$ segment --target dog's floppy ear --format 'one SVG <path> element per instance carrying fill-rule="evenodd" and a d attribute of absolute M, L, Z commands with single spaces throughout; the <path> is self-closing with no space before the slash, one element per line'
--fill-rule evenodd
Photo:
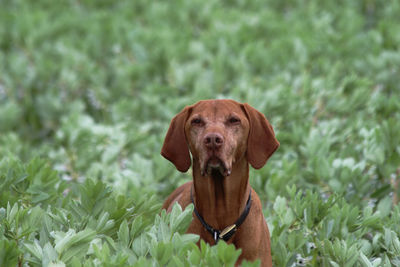
<path fill-rule="evenodd" d="M 248 140 L 247 154 L 247 158 L 252 167 L 256 169 L 263 167 L 269 158 L 275 151 L 279 147 L 279 143 L 276 138 L 272 127 L 264 115 L 246 103 L 243 106 L 249 121 L 250 126 Z"/>
<path fill-rule="evenodd" d="M 186 107 L 172 119 L 167 133 L 164 142 L 161 152 L 161 155 L 173 163 L 178 170 L 182 172 L 186 172 L 190 168 L 191 160 L 188 146 L 186 138 L 184 129 L 187 118 L 188 118 L 191 107 Z"/>

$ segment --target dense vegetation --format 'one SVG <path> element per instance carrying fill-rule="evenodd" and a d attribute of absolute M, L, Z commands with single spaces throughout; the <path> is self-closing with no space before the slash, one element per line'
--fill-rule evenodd
<path fill-rule="evenodd" d="M 129 1 L 85 0 L 81 1 L 23 0 L 0 0 L 0 266 L 185 266 L 202 264 L 208 266 L 231 266 L 240 252 L 222 242 L 213 248 L 203 243 L 196 247 L 197 236 L 183 234 L 191 218 L 191 208 L 183 211 L 177 206 L 171 214 L 160 213 L 160 203 L 177 186 L 190 179 L 190 173 L 180 174 L 159 153 L 170 119 L 186 105 L 208 98 L 229 98 L 248 103 L 266 114 L 274 128 L 281 146 L 263 169 L 251 172 L 251 183 L 260 196 L 271 232 L 274 266 L 400 266 L 400 185 L 400 2 L 396 0 L 324 1 L 310 0 L 223 1 L 215 0 Z"/>

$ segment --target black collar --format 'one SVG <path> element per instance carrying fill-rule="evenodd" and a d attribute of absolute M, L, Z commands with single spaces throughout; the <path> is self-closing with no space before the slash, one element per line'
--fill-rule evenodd
<path fill-rule="evenodd" d="M 233 225 L 231 225 L 222 230 L 217 230 L 210 226 L 197 211 L 193 198 L 192 189 L 190 193 L 191 201 L 194 206 L 194 212 L 202 224 L 205 228 L 213 237 L 216 244 L 221 239 L 225 240 L 223 241 L 227 241 L 230 239 L 240 226 L 245 220 L 250 210 L 251 206 L 251 188 L 250 191 L 248 199 L 245 208 L 240 216 Z"/>

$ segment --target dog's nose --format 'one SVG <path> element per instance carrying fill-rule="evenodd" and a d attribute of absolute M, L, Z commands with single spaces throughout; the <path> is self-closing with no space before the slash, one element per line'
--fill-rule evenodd
<path fill-rule="evenodd" d="M 218 133 L 209 133 L 205 135 L 204 139 L 204 143 L 207 148 L 212 149 L 216 149 L 222 146 L 224 142 L 224 139 L 222 135 Z"/>

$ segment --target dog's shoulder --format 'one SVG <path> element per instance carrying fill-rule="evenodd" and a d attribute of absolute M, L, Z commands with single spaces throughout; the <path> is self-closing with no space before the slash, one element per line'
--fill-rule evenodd
<path fill-rule="evenodd" d="M 181 205 L 182 209 L 185 209 L 187 205 L 191 204 L 190 196 L 190 192 L 193 182 L 194 181 L 189 181 L 179 187 L 173 191 L 165 201 L 162 208 L 167 210 L 167 212 L 170 212 L 175 202 L 177 202 Z"/>

